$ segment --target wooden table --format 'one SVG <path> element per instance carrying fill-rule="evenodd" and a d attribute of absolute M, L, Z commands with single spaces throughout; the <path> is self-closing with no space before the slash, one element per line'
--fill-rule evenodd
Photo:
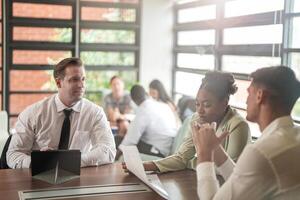
<path fill-rule="evenodd" d="M 47 188 L 70 187 L 82 186 L 111 184 L 134 183 L 142 183 L 133 175 L 124 173 L 120 163 L 115 163 L 113 164 L 96 167 L 82 168 L 80 178 L 58 185 L 52 185 L 38 180 L 32 179 L 30 170 L 26 169 L 14 170 L 9 169 L 7 170 L 0 170 L 0 200 L 19 200 L 18 191 L 22 190 L 43 189 Z M 194 171 L 188 170 L 183 171 L 173 172 L 158 175 L 169 195 L 171 200 L 179 200 L 183 199 L 190 200 L 197 199 L 196 184 L 196 175 Z M 94 200 L 98 199 L 105 200 L 115 200 L 119 199 L 126 200 L 145 200 L 164 199 L 151 190 L 151 192 L 121 194 L 117 194 L 97 197 L 92 197 L 72 198 L 75 199 Z"/>

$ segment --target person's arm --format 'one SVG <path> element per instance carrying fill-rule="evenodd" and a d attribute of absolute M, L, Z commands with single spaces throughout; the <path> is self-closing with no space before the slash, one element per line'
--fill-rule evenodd
<path fill-rule="evenodd" d="M 191 135 L 184 140 L 184 141 L 180 146 L 177 152 L 176 153 L 165 158 L 154 161 L 153 161 L 156 166 L 159 170 L 160 172 L 175 171 L 182 170 L 186 168 L 188 164 L 189 161 L 194 157 L 196 152 L 195 149 Z"/>
<path fill-rule="evenodd" d="M 106 109 L 108 110 L 106 111 L 108 116 L 108 120 L 111 122 L 116 122 L 118 118 L 122 118 L 122 116 L 118 108 L 114 108 L 110 106 Z"/>
<path fill-rule="evenodd" d="M 133 121 L 129 124 L 128 130 L 123 140 L 120 145 L 120 148 L 123 144 L 124 146 L 133 145 L 137 145 L 139 141 L 146 129 L 150 119 L 149 119 L 147 115 L 148 114 L 141 111 L 137 113 L 137 114 Z"/>
<path fill-rule="evenodd" d="M 114 139 L 108 122 L 104 113 L 102 109 L 98 109 L 100 110 L 96 113 L 95 119 L 93 124 L 93 128 L 91 134 L 91 140 L 92 146 L 91 150 L 87 152 L 82 154 L 81 159 L 81 165 L 82 167 L 89 166 L 95 166 L 104 164 L 111 163 L 114 161 L 116 152 Z"/>
<path fill-rule="evenodd" d="M 213 156 L 214 159 L 213 160 L 217 168 L 217 171 L 224 179 L 226 181 L 232 173 L 235 165 L 234 161 L 230 158 L 221 145 L 218 145 L 220 146 L 216 149 L 215 150 Z"/>
<path fill-rule="evenodd" d="M 191 129 L 191 122 L 192 122 L 194 118 L 193 117 L 185 120 L 182 126 L 179 130 L 177 134 L 182 134 L 186 136 L 176 153 L 165 158 L 153 161 L 153 162 L 159 170 L 157 170 L 161 172 L 176 171 L 186 169 L 188 164 L 195 156 L 196 151 L 193 143 Z"/>
<path fill-rule="evenodd" d="M 267 159 L 255 148 L 251 144 L 245 148 L 245 149 L 239 159 L 233 172 L 227 181 L 219 189 L 219 184 L 215 177 L 214 167 L 212 162 L 204 162 L 200 163 L 197 167 L 197 185 L 198 195 L 201 200 L 237 200 L 241 199 L 245 200 L 260 199 L 264 199 L 275 189 L 276 183 L 276 179 L 272 169 Z"/>
<path fill-rule="evenodd" d="M 6 155 L 7 159 L 7 163 L 9 167 L 14 169 L 19 168 L 29 168 L 31 163 L 31 160 L 30 153 L 32 149 L 34 141 L 34 123 L 35 119 L 32 117 L 36 116 L 34 115 L 34 111 L 33 107 L 29 107 L 29 108 L 25 110 L 19 115 L 18 120 L 15 126 L 16 133 L 12 135 L 12 138 Z"/>

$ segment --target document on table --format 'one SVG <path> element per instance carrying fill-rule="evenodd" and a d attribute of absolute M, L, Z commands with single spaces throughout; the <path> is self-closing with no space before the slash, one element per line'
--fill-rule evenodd
<path fill-rule="evenodd" d="M 157 175 L 156 174 L 150 175 L 146 175 L 140 156 L 138 150 L 136 146 L 122 146 L 122 149 L 124 160 L 126 164 L 128 170 L 135 175 L 147 185 L 161 196 L 166 199 L 168 199 L 168 194 L 163 187 Z"/>

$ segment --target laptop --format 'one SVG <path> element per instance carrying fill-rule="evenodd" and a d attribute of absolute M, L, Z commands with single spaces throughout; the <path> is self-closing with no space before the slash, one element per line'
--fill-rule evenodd
<path fill-rule="evenodd" d="M 32 178 L 40 180 L 47 182 L 51 184 L 59 184 L 79 177 L 80 175 L 81 154 L 80 150 L 52 150 L 48 151 L 31 151 L 31 168 Z"/>
<path fill-rule="evenodd" d="M 139 155 L 139 152 L 136 146 L 122 146 L 121 149 L 123 153 L 124 161 L 126 163 L 127 169 L 131 172 L 136 176 L 149 187 L 158 194 L 165 199 L 168 199 L 169 197 L 168 193 L 167 193 L 159 179 L 157 175 L 155 174 L 147 175 L 145 171 L 143 166 L 142 161 Z"/>

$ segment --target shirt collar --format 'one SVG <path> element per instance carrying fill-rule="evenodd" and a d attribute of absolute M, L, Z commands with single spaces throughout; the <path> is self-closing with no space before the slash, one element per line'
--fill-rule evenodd
<path fill-rule="evenodd" d="M 57 112 L 60 112 L 64 110 L 65 109 L 71 109 L 76 112 L 80 112 L 81 108 L 82 100 L 79 101 L 75 103 L 72 107 L 68 107 L 64 104 L 63 103 L 60 99 L 58 94 L 56 94 L 55 99 L 55 103 L 57 108 Z"/>
<path fill-rule="evenodd" d="M 286 116 L 280 117 L 272 121 L 262 132 L 262 137 L 264 137 L 271 134 L 277 130 L 277 129 L 285 127 L 293 127 L 294 125 L 293 120 L 290 115 Z"/>

